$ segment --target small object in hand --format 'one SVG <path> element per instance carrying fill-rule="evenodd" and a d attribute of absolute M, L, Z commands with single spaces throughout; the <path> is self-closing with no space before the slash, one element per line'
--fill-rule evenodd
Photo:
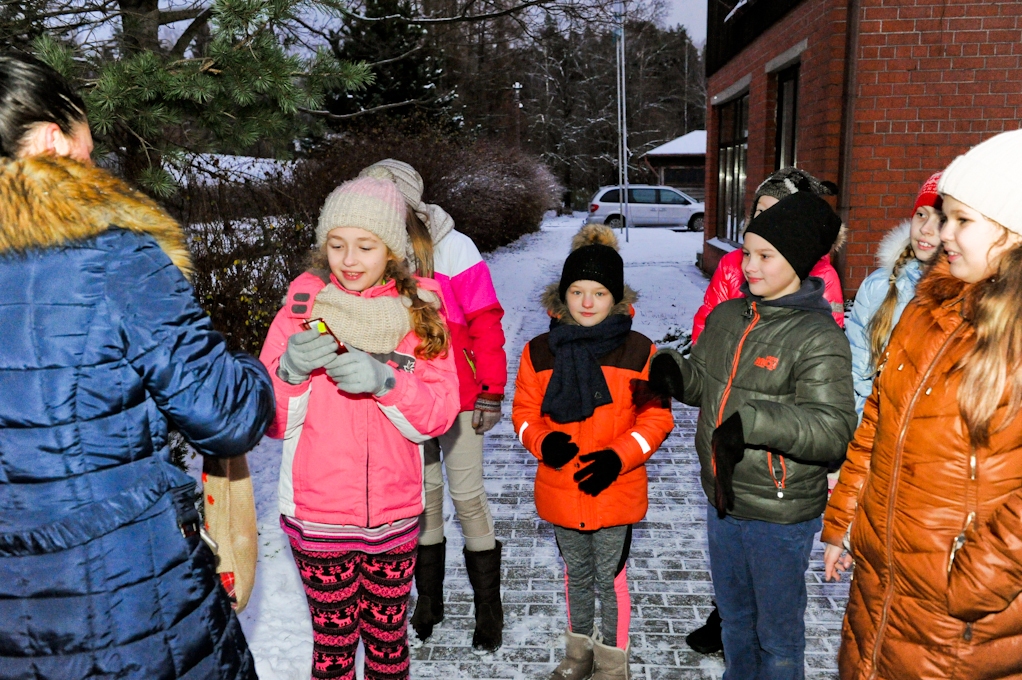
<path fill-rule="evenodd" d="M 715 505 L 719 518 L 724 518 L 729 510 L 733 510 L 735 499 L 733 488 L 733 476 L 735 467 L 744 459 L 745 444 L 742 420 L 739 413 L 735 412 L 718 426 L 713 432 L 711 440 L 714 467 L 715 489 Z"/>
<path fill-rule="evenodd" d="M 621 458 L 611 449 L 604 449 L 579 456 L 579 462 L 590 463 L 574 474 L 574 478 L 582 492 L 595 497 L 608 488 L 618 477 L 622 468 Z"/>
<path fill-rule="evenodd" d="M 315 330 L 322 335 L 329 334 L 337 343 L 337 347 L 336 352 L 338 355 L 346 353 L 349 349 L 340 341 L 337 338 L 326 323 L 322 318 L 305 319 L 300 323 L 300 327 L 304 330 Z"/>
<path fill-rule="evenodd" d="M 543 463 L 555 469 L 560 469 L 577 455 L 579 448 L 571 439 L 570 435 L 559 431 L 555 431 L 548 434 L 543 440 L 541 446 L 541 452 Z"/>

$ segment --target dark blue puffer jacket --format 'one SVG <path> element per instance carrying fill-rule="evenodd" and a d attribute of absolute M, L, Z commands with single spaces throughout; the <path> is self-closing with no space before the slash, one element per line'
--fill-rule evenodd
<path fill-rule="evenodd" d="M 73 680 L 81 678 L 255 678 L 254 665 L 238 622 L 215 574 L 214 557 L 199 537 L 192 480 L 168 462 L 168 427 L 178 428 L 204 455 L 242 455 L 259 441 L 273 413 L 272 385 L 261 364 L 251 357 L 231 354 L 197 302 L 183 272 L 188 270 L 187 252 L 178 226 L 154 204 L 105 172 L 62 159 L 0 161 L 0 678 Z"/>

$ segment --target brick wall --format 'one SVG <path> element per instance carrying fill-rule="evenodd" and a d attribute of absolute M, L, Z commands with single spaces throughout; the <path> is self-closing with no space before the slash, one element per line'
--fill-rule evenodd
<path fill-rule="evenodd" d="M 849 238 L 842 273 L 847 296 L 852 296 L 863 278 L 874 268 L 876 245 L 887 230 L 909 216 L 920 183 L 972 145 L 996 133 L 1022 127 L 1022 2 L 953 0 L 860 0 L 858 43 L 853 90 L 852 139 L 847 193 Z M 707 81 L 710 97 L 751 73 L 747 209 L 756 185 L 773 169 L 776 80 L 763 72 L 765 63 L 804 38 L 809 42 L 802 56 L 799 82 L 798 165 L 811 173 L 839 184 L 847 0 L 807 0 L 756 40 Z M 715 236 L 717 168 L 717 120 L 711 105 L 708 116 L 706 239 Z M 704 249 L 704 268 L 711 272 L 721 254 L 710 245 Z"/>
<path fill-rule="evenodd" d="M 846 0 L 807 0 L 759 37 L 736 57 L 709 78 L 707 92 L 710 98 L 747 75 L 752 75 L 749 87 L 749 142 L 745 209 L 749 208 L 756 186 L 774 170 L 777 75 L 764 72 L 768 62 L 806 38 L 808 44 L 800 59 L 798 103 L 797 160 L 800 167 L 823 179 L 838 180 L 841 121 L 841 105 L 845 48 Z M 716 236 L 717 164 L 718 115 L 708 101 L 707 126 L 708 134 L 705 231 L 707 240 Z M 704 247 L 703 266 L 705 271 L 712 272 L 723 253 L 711 245 Z"/>
<path fill-rule="evenodd" d="M 916 193 L 924 180 L 970 146 L 998 132 L 1019 128 L 1022 117 L 1022 2 L 971 2 L 963 0 L 863 0 L 861 9 L 850 182 L 849 240 L 845 285 L 850 293 L 874 267 L 876 244 L 888 229 L 909 216 Z"/>

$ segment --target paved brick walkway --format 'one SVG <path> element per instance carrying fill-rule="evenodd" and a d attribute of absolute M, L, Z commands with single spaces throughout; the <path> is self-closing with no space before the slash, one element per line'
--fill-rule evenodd
<path fill-rule="evenodd" d="M 471 595 L 460 553 L 463 543 L 448 500 L 447 617 L 425 646 L 413 650 L 413 678 L 546 679 L 563 652 L 560 635 L 566 624 L 562 570 L 550 525 L 537 518 L 531 494 L 536 460 L 520 446 L 511 429 L 509 408 L 504 420 L 486 439 L 486 485 L 495 519 L 497 537 L 505 543 L 503 581 L 506 624 L 503 647 L 494 655 L 476 656 L 471 651 Z M 650 481 L 650 510 L 634 532 L 629 571 L 633 603 L 631 637 L 633 678 L 673 680 L 720 677 L 724 667 L 720 655 L 705 657 L 690 650 L 684 643 L 685 634 L 700 625 L 711 610 L 712 588 L 709 576 L 704 525 L 705 499 L 698 482 L 698 463 L 693 445 L 696 409 L 675 405 L 676 428 L 648 465 Z M 847 580 L 837 585 L 822 582 L 822 549 L 817 548 L 806 577 L 809 585 L 809 607 L 807 613 L 807 677 L 816 680 L 835 677 L 840 625 L 847 594 Z M 526 321 L 509 355 L 511 376 L 515 375 L 523 342 L 544 331 L 549 320 L 539 311 Z"/>

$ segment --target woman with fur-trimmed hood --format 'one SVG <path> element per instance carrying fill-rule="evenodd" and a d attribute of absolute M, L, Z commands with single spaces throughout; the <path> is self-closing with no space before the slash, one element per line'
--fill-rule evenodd
<path fill-rule="evenodd" d="M 644 518 L 648 505 L 645 463 L 674 427 L 670 410 L 658 402 L 635 407 L 631 383 L 648 378 L 648 360 L 657 349 L 649 339 L 631 329 L 635 292 L 624 284 L 622 261 L 613 232 L 603 225 L 587 225 L 575 236 L 559 282 L 549 285 L 542 298 L 551 318 L 550 331 L 531 340 L 523 350 L 511 418 L 521 443 L 540 461 L 535 482 L 535 500 L 539 516 L 553 524 L 559 550 L 564 561 L 569 614 L 566 657 L 550 678 L 588 678 L 595 668 L 594 680 L 627 679 L 630 608 L 625 566 L 631 540 L 631 525 Z M 596 595 L 601 601 L 601 624 L 594 629 Z"/>
<path fill-rule="evenodd" d="M 82 101 L 54 70 L 28 57 L 0 54 L 0 320 L 0 652 L 0 677 L 33 679 L 146 678 L 210 680 L 256 678 L 255 666 L 229 599 L 216 574 L 215 556 L 202 540 L 194 480 L 169 462 L 168 429 L 176 427 L 201 454 L 224 458 L 241 455 L 258 443 L 274 412 L 270 377 L 255 358 L 231 354 L 194 297 L 186 239 L 175 222 L 150 200 L 91 163 L 92 140 Z"/>
<path fill-rule="evenodd" d="M 852 365 L 856 399 L 856 411 L 861 421 L 865 401 L 871 393 L 878 360 L 906 306 L 915 294 L 915 288 L 940 245 L 939 231 L 943 221 L 942 200 L 936 190 L 941 172 L 932 175 L 922 186 L 915 202 L 913 216 L 890 231 L 881 242 L 877 254 L 879 267 L 864 280 L 859 289 L 845 328 L 852 352 Z"/>

